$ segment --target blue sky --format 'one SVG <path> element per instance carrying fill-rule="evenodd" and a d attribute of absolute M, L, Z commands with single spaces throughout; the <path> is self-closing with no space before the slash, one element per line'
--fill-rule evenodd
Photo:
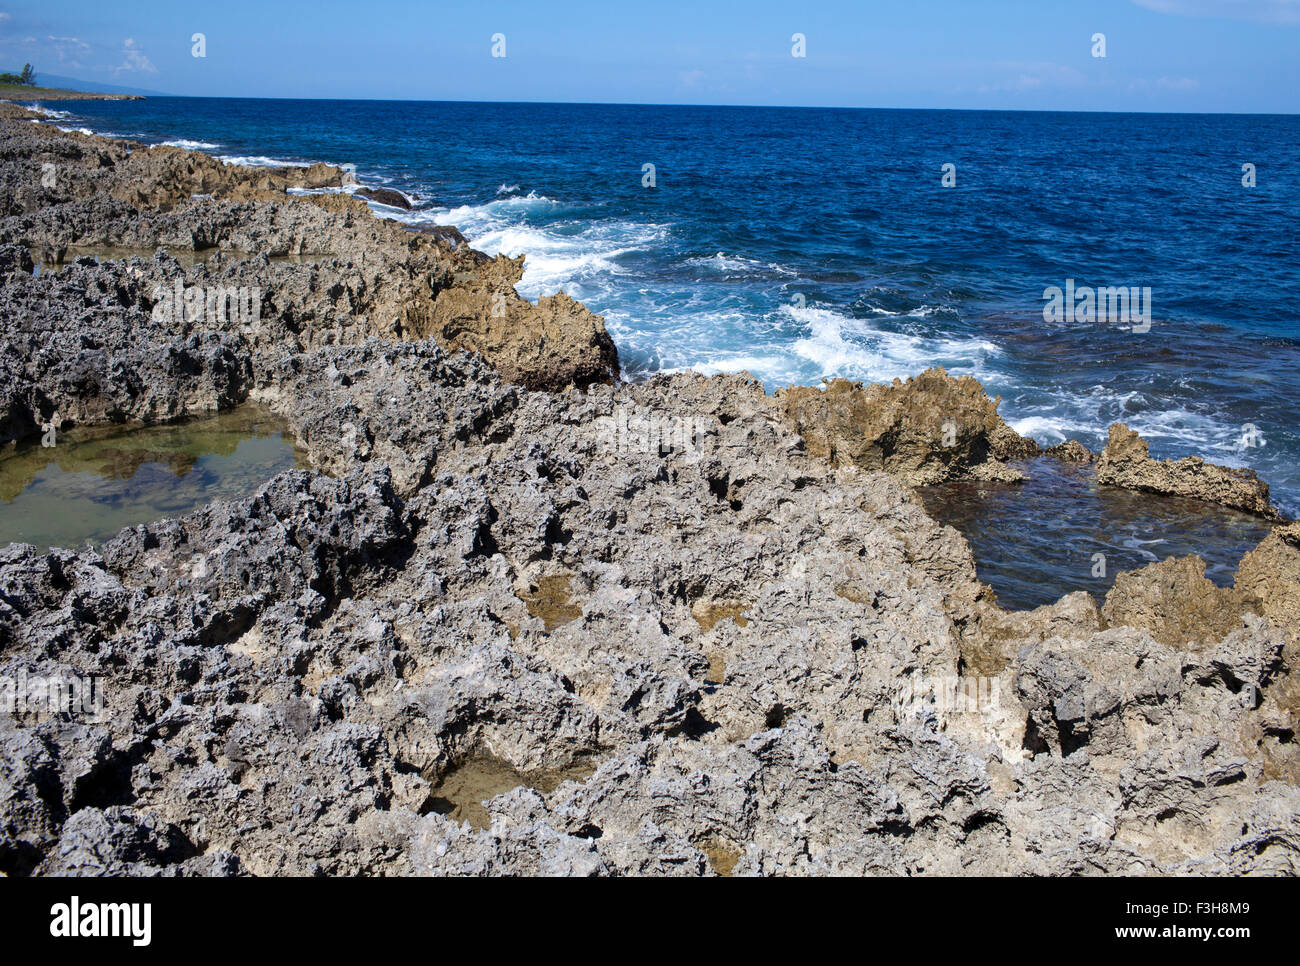
<path fill-rule="evenodd" d="M 608 102 L 1012 109 L 1268 112 L 1300 113 L 1300 0 L 907 0 L 901 3 L 848 0 L 705 2 L 610 0 L 566 2 L 344 2 L 280 3 L 230 0 L 196 9 L 174 0 L 116 3 L 100 0 L 0 1 L 0 68 L 15 69 L 29 61 L 46 73 L 186 95 Z M 192 57 L 191 36 L 198 31 L 206 36 L 206 57 Z M 1092 35 L 1106 34 L 1106 58 L 1092 57 Z M 505 34 L 506 57 L 492 57 L 492 35 Z M 806 57 L 791 56 L 794 33 L 806 36 Z"/>

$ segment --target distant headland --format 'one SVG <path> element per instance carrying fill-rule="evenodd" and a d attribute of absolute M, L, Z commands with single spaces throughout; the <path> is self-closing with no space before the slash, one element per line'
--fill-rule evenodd
<path fill-rule="evenodd" d="M 143 99 L 143 95 L 115 93 L 90 92 L 12 83 L 0 83 L 0 100 L 42 100 L 49 101 L 60 100 L 134 100 Z"/>

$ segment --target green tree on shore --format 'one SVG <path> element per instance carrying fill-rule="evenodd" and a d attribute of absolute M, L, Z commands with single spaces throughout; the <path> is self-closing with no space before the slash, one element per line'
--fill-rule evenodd
<path fill-rule="evenodd" d="M 0 83 L 31 86 L 35 86 L 36 80 L 36 75 L 31 64 L 27 63 L 20 74 L 8 73 L 0 73 Z"/>

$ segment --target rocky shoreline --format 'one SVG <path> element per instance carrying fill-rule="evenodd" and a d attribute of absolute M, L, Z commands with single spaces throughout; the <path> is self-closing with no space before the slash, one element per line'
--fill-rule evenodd
<path fill-rule="evenodd" d="M 1074 444 L 1048 454 L 1096 464 L 1100 483 L 1212 499 L 1279 524 L 1241 563 L 1233 588 L 1214 587 L 1195 556 L 1121 575 L 1101 605 L 1084 592 L 1026 613 L 1000 609 L 960 535 L 928 517 L 910 487 L 957 478 L 1013 480 L 1040 447 L 1010 430 L 978 383 L 934 370 L 885 387 L 838 382 L 769 395 L 750 377 L 680 374 L 627 385 L 602 319 L 562 294 L 531 303 L 514 293 L 523 262 L 474 252 L 454 228 L 420 234 L 374 216 L 337 167 L 241 169 L 193 152 L 60 132 L 0 104 L 0 313 L 9 350 L 0 364 L 0 444 L 71 426 L 168 422 L 258 402 L 287 421 L 313 468 L 279 475 L 251 497 L 124 531 L 98 551 L 0 548 L 0 679 L 94 678 L 102 687 L 102 712 L 0 714 L 0 872 L 14 874 L 1294 874 L 1300 855 L 1295 666 L 1300 653 L 1300 525 L 1280 520 L 1255 476 L 1194 461 L 1159 462 L 1122 426 L 1099 457 Z M 110 248 L 143 254 L 99 262 L 77 254 Z M 69 264 L 33 275 L 37 261 Z"/>
<path fill-rule="evenodd" d="M 145 95 L 99 92 L 91 92 L 11 84 L 0 84 L 0 100 L 37 101 L 106 100 L 114 101 L 125 100 L 143 100 Z"/>

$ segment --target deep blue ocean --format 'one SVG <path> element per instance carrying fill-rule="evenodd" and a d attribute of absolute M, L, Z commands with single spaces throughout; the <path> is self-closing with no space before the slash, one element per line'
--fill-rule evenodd
<path fill-rule="evenodd" d="M 356 165 L 359 181 L 419 194 L 415 212 L 378 208 L 399 221 L 455 224 L 483 251 L 528 255 L 521 293 L 531 298 L 563 289 L 606 317 L 628 377 L 681 369 L 751 372 L 771 388 L 836 376 L 877 381 L 912 375 L 934 364 L 979 377 L 1013 427 L 1047 445 L 1073 437 L 1098 450 L 1111 421 L 1125 421 L 1150 441 L 1158 458 L 1189 455 L 1257 469 L 1289 516 L 1300 510 L 1300 116 L 1180 115 L 156 98 L 141 101 L 56 103 L 52 123 L 151 142 L 171 141 L 245 164 L 322 161 Z M 1117 320 L 1044 321 L 1044 291 L 1071 278 L 1077 286 L 1150 287 L 1151 329 L 1143 333 Z M 955 187 L 942 185 L 943 165 L 955 165 Z M 655 187 L 643 187 L 645 164 L 655 165 Z M 1256 185 L 1242 185 L 1246 163 L 1254 165 Z"/>

